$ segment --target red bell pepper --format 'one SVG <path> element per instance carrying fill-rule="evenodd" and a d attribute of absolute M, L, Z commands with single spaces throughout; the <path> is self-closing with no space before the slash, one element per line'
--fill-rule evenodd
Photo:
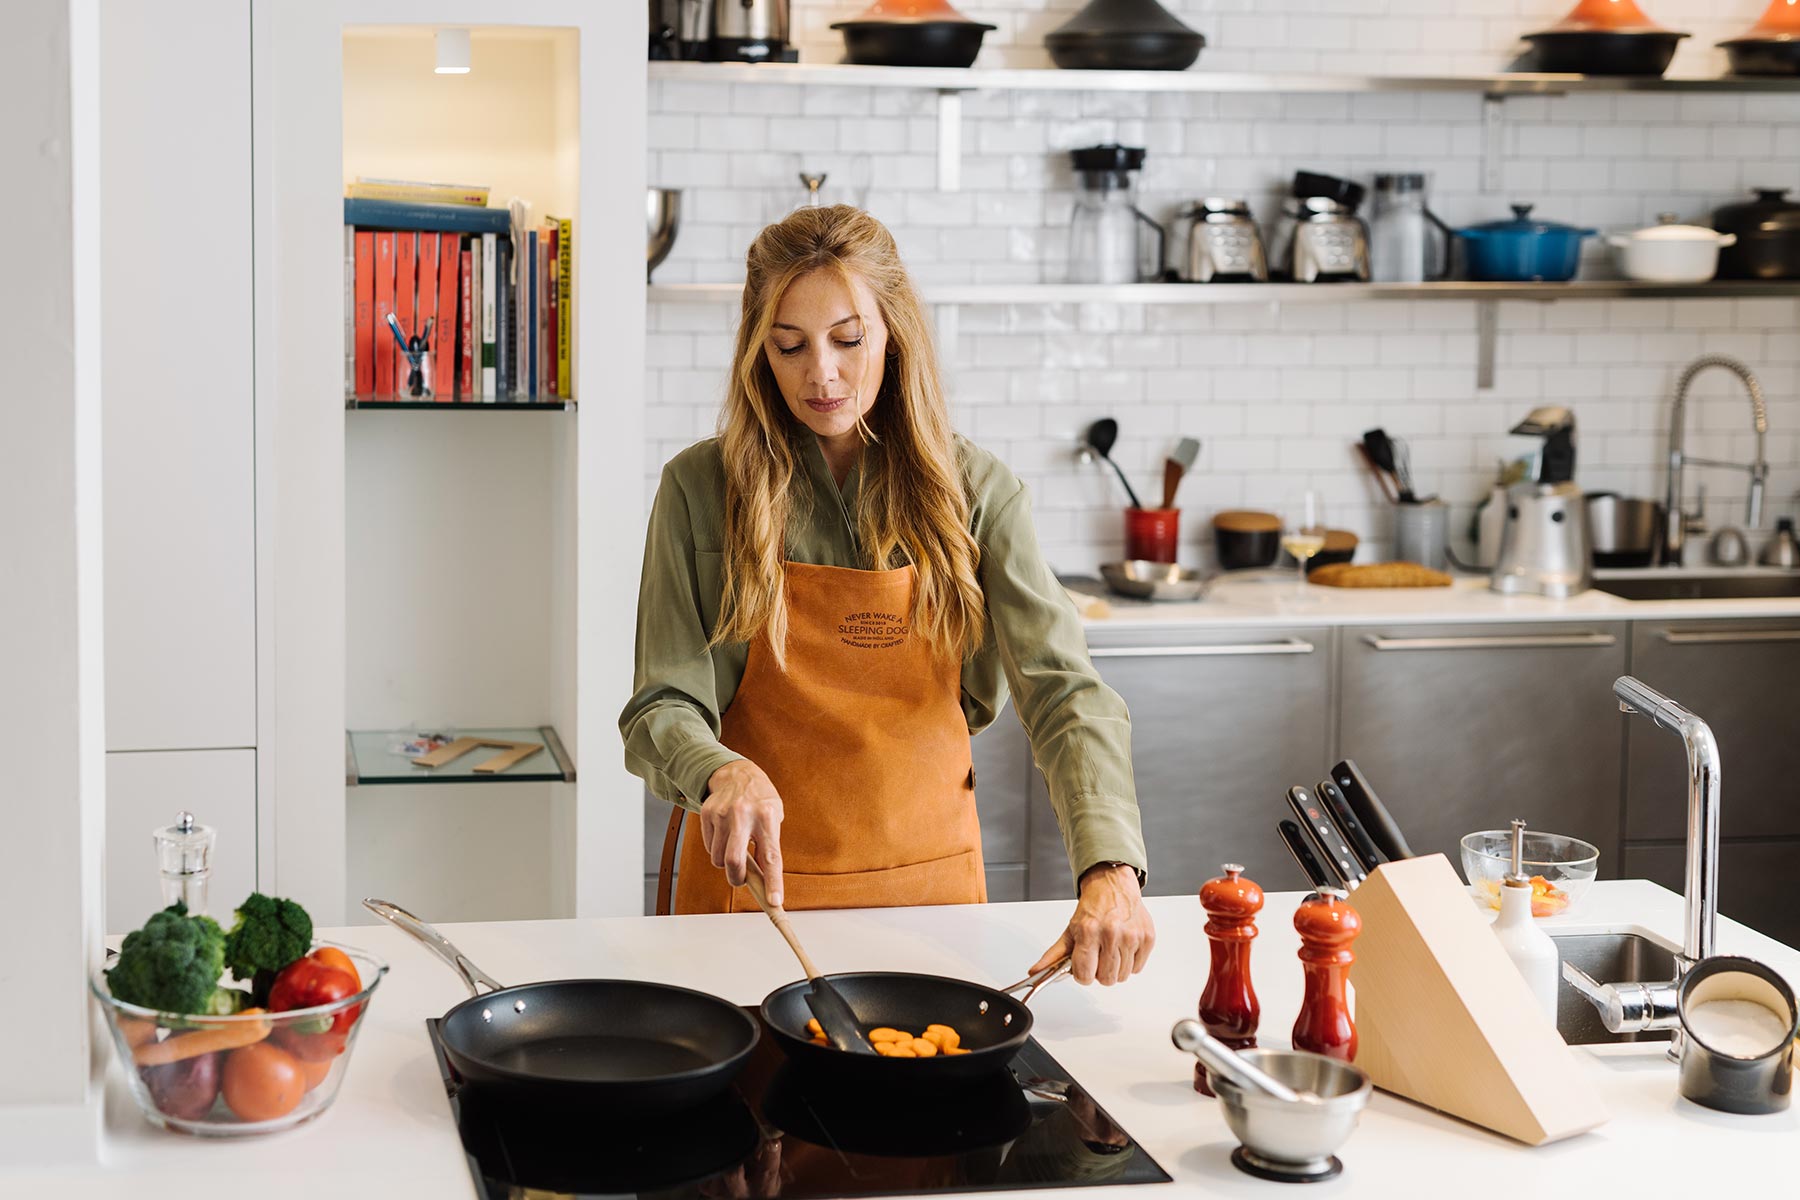
<path fill-rule="evenodd" d="M 361 990 L 356 975 L 320 958 L 317 951 L 290 964 L 277 975 L 270 988 L 268 1009 L 273 1013 L 332 1004 L 356 994 Z M 342 1053 L 347 1046 L 350 1031 L 360 1014 L 361 1005 L 351 1005 L 331 1016 L 318 1018 L 316 1030 L 296 1022 L 280 1025 L 273 1035 L 275 1041 L 298 1058 L 311 1062 L 325 1061 Z"/>

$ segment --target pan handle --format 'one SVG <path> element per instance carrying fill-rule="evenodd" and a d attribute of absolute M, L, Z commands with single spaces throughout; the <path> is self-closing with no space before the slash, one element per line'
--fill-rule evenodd
<path fill-rule="evenodd" d="M 1071 956 L 1066 955 L 1048 966 L 1018 982 L 998 990 L 1010 995 L 1017 993 L 1024 988 L 1024 994 L 1016 998 L 1027 1005 L 1039 989 L 1069 974 L 1071 967 Z"/>
<path fill-rule="evenodd" d="M 392 902 L 367 897 L 362 905 L 377 916 L 410 936 L 435 954 L 454 969 L 468 988 L 472 996 L 479 995 L 483 985 L 492 991 L 502 990 L 505 986 L 481 970 L 435 928 Z"/>

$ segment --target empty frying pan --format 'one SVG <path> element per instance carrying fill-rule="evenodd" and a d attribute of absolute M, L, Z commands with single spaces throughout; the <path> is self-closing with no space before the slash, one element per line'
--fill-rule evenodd
<path fill-rule="evenodd" d="M 448 1061 L 464 1081 L 481 1089 L 502 1090 L 538 1101 L 555 1098 L 637 1112 L 666 1112 L 698 1105 L 723 1093 L 750 1055 L 759 1035 L 756 1021 L 743 1010 L 718 997 L 688 989 L 634 980 L 587 979 L 504 986 L 483 972 L 437 930 L 389 901 L 366 899 L 363 906 L 423 944 L 455 970 L 472 994 L 444 1015 L 439 1031 Z"/>

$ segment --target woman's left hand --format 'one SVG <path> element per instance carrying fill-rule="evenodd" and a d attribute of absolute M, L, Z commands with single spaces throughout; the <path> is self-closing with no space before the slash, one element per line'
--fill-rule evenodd
<path fill-rule="evenodd" d="M 1034 974 L 1065 955 L 1071 956 L 1071 974 L 1082 985 L 1097 982 L 1106 986 L 1119 983 L 1143 968 L 1155 943 L 1154 923 L 1143 902 L 1135 869 L 1123 865 L 1100 864 L 1086 870 L 1079 881 L 1079 897 L 1074 915 L 1060 938 L 1028 972 Z"/>

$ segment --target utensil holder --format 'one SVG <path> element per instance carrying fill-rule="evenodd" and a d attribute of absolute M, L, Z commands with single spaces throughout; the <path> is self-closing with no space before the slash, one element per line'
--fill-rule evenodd
<path fill-rule="evenodd" d="M 1417 563 L 1436 570 L 1444 570 L 1447 566 L 1445 546 L 1448 526 L 1448 507 L 1440 501 L 1401 503 L 1395 509 L 1394 560 Z"/>
<path fill-rule="evenodd" d="M 1794 993 L 1782 976 L 1760 962 L 1741 957 L 1719 956 L 1700 961 L 1684 976 L 1678 994 L 1678 1008 L 1684 1032 L 1679 1063 L 1679 1092 L 1687 1100 L 1719 1111 L 1752 1115 L 1776 1113 L 1788 1109 L 1793 1088 L 1794 1039 L 1800 1016 Z M 1733 1053 L 1734 1047 L 1707 1044 L 1711 1032 L 1695 1020 L 1695 1009 L 1716 1001 L 1748 1002 L 1764 1008 L 1786 1024 L 1765 1051 L 1749 1054 Z"/>
<path fill-rule="evenodd" d="M 1145 509 L 1128 507 L 1125 511 L 1125 559 L 1174 564 L 1177 560 L 1180 509 L 1171 508 Z"/>

